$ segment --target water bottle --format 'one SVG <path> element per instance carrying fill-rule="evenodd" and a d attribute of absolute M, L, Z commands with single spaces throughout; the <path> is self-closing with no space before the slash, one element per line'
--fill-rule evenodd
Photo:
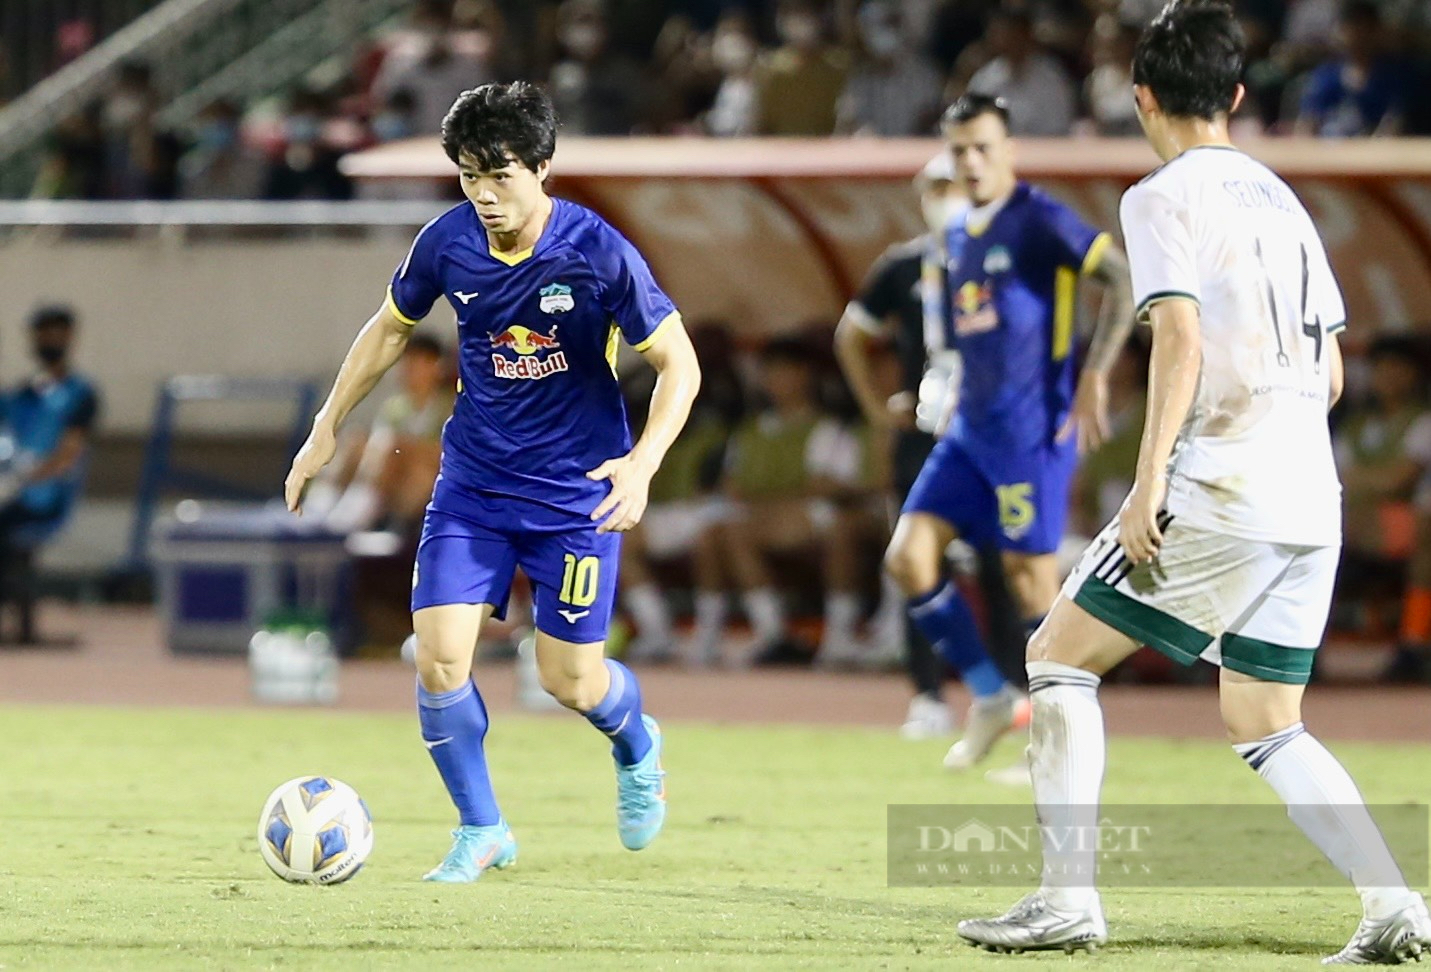
<path fill-rule="evenodd" d="M 321 625 L 291 617 L 279 617 L 252 636 L 249 647 L 249 658 L 252 694 L 259 702 L 294 705 L 333 704 L 338 698 L 338 660 L 330 638 Z"/>
<path fill-rule="evenodd" d="M 302 679 L 306 692 L 306 701 L 312 704 L 333 705 L 338 699 L 338 676 L 339 662 L 330 637 L 325 629 L 315 629 L 308 632 L 303 642 L 303 657 L 306 664 Z"/>

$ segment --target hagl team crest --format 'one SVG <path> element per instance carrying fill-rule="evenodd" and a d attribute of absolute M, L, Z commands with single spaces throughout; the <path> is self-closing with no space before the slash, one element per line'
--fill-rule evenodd
<path fill-rule="evenodd" d="M 1003 245 L 996 245 L 987 252 L 984 260 L 983 267 L 985 273 L 991 275 L 1007 272 L 1013 265 L 1009 251 Z"/>
<path fill-rule="evenodd" d="M 571 311 L 574 307 L 571 287 L 558 283 L 553 283 L 539 290 L 539 307 L 541 312 L 547 314 L 556 314 Z"/>

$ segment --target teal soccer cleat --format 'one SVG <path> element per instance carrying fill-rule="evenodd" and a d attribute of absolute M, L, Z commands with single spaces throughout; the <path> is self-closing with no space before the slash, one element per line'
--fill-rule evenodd
<path fill-rule="evenodd" d="M 652 741 L 652 746 L 643 759 L 630 767 L 617 764 L 618 797 L 617 801 L 618 831 L 623 846 L 632 851 L 641 850 L 650 844 L 661 831 L 666 815 L 666 802 L 664 782 L 665 773 L 661 765 L 661 755 L 663 743 L 661 730 L 655 719 L 644 714 L 642 718 Z"/>
<path fill-rule="evenodd" d="M 425 875 L 422 880 L 443 883 L 467 883 L 475 881 L 489 868 L 504 869 L 514 864 L 517 858 L 517 844 L 506 822 L 502 820 L 495 825 L 483 826 L 461 826 L 452 832 L 454 839 L 453 847 L 440 865 Z"/>

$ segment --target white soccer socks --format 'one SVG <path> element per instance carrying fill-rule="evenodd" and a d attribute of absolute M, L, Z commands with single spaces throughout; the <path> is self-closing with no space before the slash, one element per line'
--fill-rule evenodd
<path fill-rule="evenodd" d="M 1060 911 L 1085 911 L 1095 902 L 1095 841 L 1072 839 L 1050 840 L 1048 834 L 1086 834 L 1094 831 L 1071 829 L 1097 827 L 1098 807 L 1106 759 L 1103 717 L 1097 694 L 1101 679 L 1088 671 L 1057 662 L 1033 660 L 1026 665 L 1032 707 L 1030 753 L 1033 791 L 1040 827 L 1048 829 L 1044 836 L 1042 886 L 1048 903 Z"/>
<path fill-rule="evenodd" d="M 649 644 L 669 644 L 674 638 L 670 611 L 660 589 L 653 583 L 644 583 L 628 587 L 624 593 L 625 606 L 637 624 L 642 640 Z"/>
<path fill-rule="evenodd" d="M 1086 911 L 1094 901 L 1095 854 L 1090 841 L 1066 840 L 1060 847 L 1046 835 L 1075 832 L 1069 828 L 1096 827 L 1106 752 L 1102 714 L 1097 695 L 1099 676 L 1058 662 L 1036 661 L 1027 663 L 1032 710 L 1030 754 L 1034 795 L 1040 826 L 1047 829 L 1043 851 L 1043 890 L 1049 903 L 1059 911 Z M 1334 756 L 1299 723 L 1255 742 L 1235 745 L 1234 749 L 1270 784 L 1288 807 L 1289 817 L 1359 891 L 1367 919 L 1378 920 L 1392 916 L 1412 902 L 1413 896 L 1353 780 Z"/>
<path fill-rule="evenodd" d="M 754 631 L 754 640 L 757 645 L 765 645 L 775 642 L 784 637 L 786 628 L 783 608 L 778 594 L 773 588 L 763 587 L 746 591 L 741 594 L 741 604 Z"/>
<path fill-rule="evenodd" d="M 861 609 L 860 599 L 857 594 L 836 591 L 827 593 L 825 597 L 824 614 L 824 633 L 822 641 L 821 652 L 829 651 L 836 654 L 851 651 L 855 644 L 856 629 L 860 619 Z"/>
<path fill-rule="evenodd" d="M 721 591 L 698 591 L 695 600 L 695 624 L 688 661 L 704 665 L 715 664 L 720 657 L 720 644 L 724 633 L 728 615 L 727 595 Z"/>
<path fill-rule="evenodd" d="M 1397 913 L 1411 901 L 1412 895 L 1384 839 L 1368 811 L 1356 784 L 1337 759 L 1299 723 L 1252 743 L 1234 744 L 1235 751 L 1270 784 L 1288 807 L 1288 816 L 1360 893 L 1366 917 L 1376 921 Z"/>

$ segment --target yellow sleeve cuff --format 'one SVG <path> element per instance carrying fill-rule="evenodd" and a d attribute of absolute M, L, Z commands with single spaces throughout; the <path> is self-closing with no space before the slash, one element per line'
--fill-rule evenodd
<path fill-rule="evenodd" d="M 633 345 L 633 349 L 638 352 L 644 352 L 653 346 L 672 324 L 679 324 L 682 319 L 679 311 L 671 311 L 657 326 L 649 336 L 638 344 Z"/>
<path fill-rule="evenodd" d="M 410 326 L 416 326 L 419 322 L 405 315 L 398 307 L 394 299 L 391 286 L 387 290 L 385 304 L 390 313 L 401 322 Z"/>
<path fill-rule="evenodd" d="M 1108 233 L 1104 232 L 1095 237 L 1084 256 L 1080 270 L 1080 275 L 1087 275 L 1096 269 L 1112 240 Z"/>

